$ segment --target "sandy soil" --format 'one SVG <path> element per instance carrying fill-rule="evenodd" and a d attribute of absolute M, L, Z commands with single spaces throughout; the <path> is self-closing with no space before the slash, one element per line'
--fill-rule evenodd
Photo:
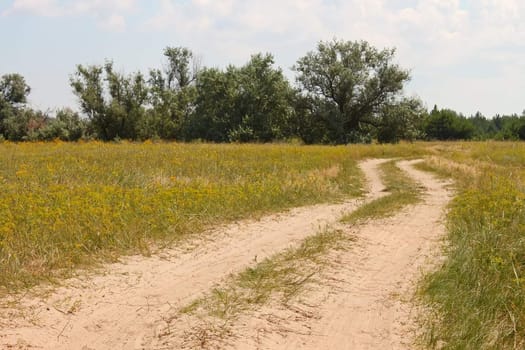
<path fill-rule="evenodd" d="M 237 272 L 318 232 L 319 228 L 336 222 L 344 213 L 355 209 L 365 201 L 369 201 L 384 194 L 376 169 L 381 160 L 370 160 L 360 164 L 371 186 L 366 198 L 339 204 L 321 205 L 298 208 L 282 214 L 269 216 L 257 221 L 243 221 L 202 235 L 201 241 L 193 241 L 191 246 L 165 251 L 155 256 L 147 258 L 140 256 L 125 258 L 121 263 L 108 265 L 102 273 L 69 280 L 46 297 L 37 297 L 29 294 L 18 299 L 15 307 L 3 306 L 0 312 L 0 349 L 159 349 L 163 346 L 158 340 L 168 324 L 165 316 L 190 302 L 231 273 Z M 441 206 L 428 207 L 439 213 Z M 366 268 L 367 273 L 374 273 Z M 271 343 L 271 337 L 266 340 Z"/>
<path fill-rule="evenodd" d="M 271 305 L 253 315 L 247 315 L 238 320 L 228 342 L 220 348 L 243 349 L 409 349 L 418 347 L 414 343 L 417 332 L 417 318 L 420 311 L 414 299 L 416 281 L 439 261 L 440 241 L 444 234 L 444 210 L 451 197 L 451 193 L 446 183 L 440 182 L 430 175 L 412 168 L 412 162 L 402 161 L 397 164 L 422 185 L 425 193 L 423 203 L 410 207 L 391 218 L 371 221 L 348 229 L 349 233 L 355 234 L 359 239 L 351 251 L 333 252 L 331 258 L 336 264 L 322 276 L 324 282 L 316 286 L 315 290 L 291 305 Z"/>

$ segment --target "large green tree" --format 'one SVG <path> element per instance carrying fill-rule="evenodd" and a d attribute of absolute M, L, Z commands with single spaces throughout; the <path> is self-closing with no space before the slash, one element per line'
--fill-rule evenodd
<path fill-rule="evenodd" d="M 230 65 L 225 71 L 215 68 L 206 68 L 201 71 L 197 79 L 196 88 L 197 93 L 195 113 L 194 113 L 189 126 L 189 132 L 188 137 L 192 139 L 201 139 L 216 142 L 227 142 L 229 133 L 240 121 L 236 112 L 236 104 L 240 83 L 239 79 L 238 68 Z"/>
<path fill-rule="evenodd" d="M 265 142 L 289 136 L 289 120 L 292 113 L 291 102 L 293 91 L 280 69 L 274 67 L 274 60 L 271 54 L 256 54 L 242 67 L 229 66 L 225 71 L 214 68 L 203 70 L 199 75 L 197 81 L 197 95 L 195 113 L 192 119 L 190 134 L 192 138 L 198 138 L 218 142 L 235 141 L 246 142 L 250 141 Z"/>
<path fill-rule="evenodd" d="M 412 141 L 425 138 L 425 122 L 428 117 L 428 114 L 421 100 L 417 98 L 407 98 L 405 97 L 394 103 L 387 104 L 381 112 L 381 124 L 377 129 L 377 141 L 384 143 L 395 143 L 401 140 L 407 140 Z"/>
<path fill-rule="evenodd" d="M 0 134 L 5 137 L 9 137 L 7 128 L 8 124 L 15 123 L 16 119 L 22 116 L 24 107 L 27 102 L 27 97 L 29 94 L 31 89 L 26 83 L 24 77 L 16 73 L 8 74 L 2 76 L 0 80 Z"/>
<path fill-rule="evenodd" d="M 188 126 L 194 109 L 196 95 L 195 82 L 200 71 L 200 66 L 198 58 L 189 49 L 182 47 L 167 47 L 164 51 L 164 55 L 166 62 L 164 69 L 154 69 L 150 70 L 149 84 L 150 88 L 149 101 L 153 108 L 147 116 L 141 129 L 145 137 L 150 137 L 155 136 L 166 139 L 186 139 Z"/>
<path fill-rule="evenodd" d="M 148 89 L 145 79 L 140 72 L 126 76 L 114 70 L 112 62 L 108 62 L 104 65 L 77 66 L 77 70 L 70 80 L 73 91 L 79 99 L 82 112 L 88 116 L 99 138 L 106 140 L 112 140 L 116 138 L 136 139 L 138 124 L 143 118 L 145 111 L 144 105 L 147 101 Z"/>
<path fill-rule="evenodd" d="M 395 50 L 391 49 L 378 50 L 365 41 L 342 41 L 335 39 L 328 42 L 319 42 L 317 50 L 309 52 L 297 61 L 294 70 L 298 73 L 297 81 L 304 94 L 308 96 L 310 102 L 318 104 L 309 109 L 316 113 L 313 117 L 320 119 L 326 125 L 333 142 L 344 143 L 352 141 L 358 133 L 365 132 L 371 127 L 377 128 L 383 125 L 382 111 L 385 106 L 395 103 L 402 93 L 403 87 L 410 77 L 408 71 L 403 69 L 393 62 Z"/>
<path fill-rule="evenodd" d="M 516 113 L 511 115 L 496 115 L 491 121 L 498 132 L 493 137 L 498 140 L 515 140 L 520 139 L 525 140 L 525 116 L 519 117 Z"/>
<path fill-rule="evenodd" d="M 17 73 L 3 75 L 0 81 L 0 100 L 3 103 L 7 103 L 13 106 L 27 103 L 27 97 L 31 90 L 29 86 L 27 85 L 23 76 Z"/>
<path fill-rule="evenodd" d="M 498 130 L 493 120 L 487 118 L 478 111 L 474 115 L 469 118 L 469 120 L 472 124 L 474 129 L 473 136 L 477 140 L 485 140 L 494 137 Z"/>
<path fill-rule="evenodd" d="M 436 106 L 434 107 L 425 123 L 425 129 L 428 139 L 448 140 L 469 139 L 473 136 L 474 130 L 474 126 L 470 120 L 450 109 L 444 109 L 438 110 Z"/>
<path fill-rule="evenodd" d="M 239 89 L 237 95 L 236 110 L 238 125 L 230 133 L 230 139 L 234 141 L 251 141 L 266 142 L 287 136 L 288 125 L 291 112 L 290 102 L 292 94 L 292 90 L 281 69 L 274 67 L 274 57 L 270 54 L 254 54 L 248 63 L 239 69 Z"/>

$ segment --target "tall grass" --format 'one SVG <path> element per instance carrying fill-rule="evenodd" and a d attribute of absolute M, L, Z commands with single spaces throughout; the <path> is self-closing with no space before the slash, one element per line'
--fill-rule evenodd
<path fill-rule="evenodd" d="M 0 285 L 0 290 L 14 290 L 63 273 L 68 274 L 73 268 L 97 261 L 112 259 L 126 253 L 147 252 L 152 242 L 168 244 L 189 234 L 220 223 L 305 204 L 336 200 L 361 194 L 361 177 L 350 147 L 306 147 L 283 145 L 263 145 L 151 144 L 108 144 L 93 142 L 81 144 L 52 143 L 0 144 Z"/>
<path fill-rule="evenodd" d="M 459 194 L 451 206 L 448 217 L 448 240 L 445 263 L 434 273 L 428 276 L 422 285 L 423 296 L 433 312 L 428 315 L 425 336 L 426 344 L 434 348 L 455 349 L 525 349 L 525 195 L 523 163 L 525 159 L 525 145 L 521 143 L 501 143 L 489 142 L 448 144 L 440 159 L 434 158 L 429 161 L 428 166 L 453 176 L 457 181 Z"/>

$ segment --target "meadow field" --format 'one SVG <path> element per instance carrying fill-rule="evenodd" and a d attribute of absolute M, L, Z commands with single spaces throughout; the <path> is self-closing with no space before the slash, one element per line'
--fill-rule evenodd
<path fill-rule="evenodd" d="M 419 295 L 428 308 L 421 344 L 425 347 L 460 349 L 522 348 L 525 344 L 525 201 L 524 180 L 525 144 L 505 142 L 404 143 L 396 145 L 305 146 L 280 144 L 254 145 L 213 145 L 209 144 L 143 143 L 10 143 L 0 143 L 0 289 L 2 294 L 11 294 L 48 280 L 56 281 L 80 268 L 115 260 L 124 255 L 140 253 L 147 255 L 162 247 L 171 246 L 206 229 L 241 219 L 256 217 L 307 204 L 336 202 L 362 195 L 364 191 L 363 175 L 357 166 L 358 161 L 369 158 L 422 158 L 426 161 L 419 167 L 454 180 L 456 195 L 447 213 L 448 236 L 444 243 L 444 263 L 420 282 Z M 383 216 L 382 207 L 397 209 L 391 199 L 404 200 L 404 182 L 398 180 L 396 196 L 369 208 Z"/>
<path fill-rule="evenodd" d="M 355 161 L 367 156 L 395 156 L 420 152 L 417 146 L 333 147 L 274 145 L 224 145 L 155 143 L 56 143 L 0 143 L 0 183 L 2 187 L 0 198 L 0 287 L 5 291 L 36 284 L 40 280 L 67 273 L 73 268 L 97 261 L 116 259 L 119 255 L 139 252 L 148 253 L 153 246 L 170 244 L 188 234 L 197 233 L 210 226 L 307 204 L 335 201 L 361 194 L 362 182 Z"/>

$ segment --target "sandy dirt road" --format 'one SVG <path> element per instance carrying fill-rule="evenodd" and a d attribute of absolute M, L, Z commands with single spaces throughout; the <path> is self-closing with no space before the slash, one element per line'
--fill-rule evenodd
<path fill-rule="evenodd" d="M 440 242 L 445 232 L 443 221 L 445 208 L 452 196 L 447 184 L 436 180 L 433 176 L 413 168 L 413 162 L 402 161 L 397 164 L 412 177 L 420 183 L 424 191 L 423 203 L 409 207 L 388 219 L 376 220 L 352 227 L 347 230 L 358 237 L 354 248 L 349 251 L 335 252 L 331 258 L 336 264 L 323 276 L 324 282 L 318 285 L 315 290 L 293 304 L 284 306 L 278 304 L 264 308 L 255 315 L 248 315 L 238 321 L 228 343 L 223 347 L 230 349 L 353 349 L 412 349 L 417 331 L 418 309 L 413 299 L 416 283 L 424 271 L 432 268 L 439 259 Z"/>
<path fill-rule="evenodd" d="M 14 308 L 3 306 L 0 310 L 0 349 L 159 349 L 159 333 L 165 331 L 165 315 L 185 305 L 206 291 L 231 273 L 237 272 L 318 232 L 319 228 L 334 223 L 346 212 L 350 212 L 364 203 L 385 194 L 376 169 L 381 160 L 370 160 L 360 164 L 369 184 L 369 190 L 365 198 L 340 204 L 320 205 L 298 208 L 282 214 L 269 216 L 257 221 L 240 222 L 203 235 L 203 239 L 184 249 L 167 250 L 155 256 L 147 258 L 141 256 L 125 258 L 121 263 L 108 265 L 103 273 L 70 280 L 46 297 L 25 296 L 20 298 Z"/>

